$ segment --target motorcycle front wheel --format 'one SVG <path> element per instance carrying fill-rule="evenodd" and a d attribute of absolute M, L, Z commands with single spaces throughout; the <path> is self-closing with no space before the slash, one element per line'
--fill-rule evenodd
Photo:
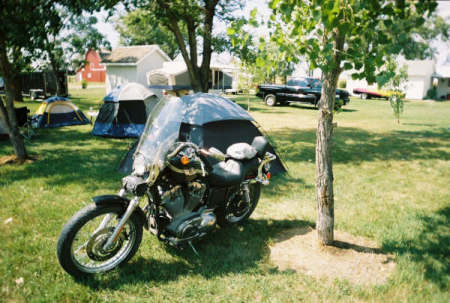
<path fill-rule="evenodd" d="M 111 270 L 123 263 L 127 262 L 136 252 L 142 240 L 143 228 L 137 215 L 132 214 L 125 224 L 124 227 L 115 243 L 108 249 L 104 249 L 104 245 L 116 226 L 124 212 L 124 208 L 118 205 L 104 206 L 89 205 L 74 215 L 64 227 L 59 238 L 57 246 L 57 255 L 60 263 L 64 270 L 74 277 L 78 278 Z"/>
<path fill-rule="evenodd" d="M 233 199 L 227 203 L 226 207 L 220 208 L 216 211 L 217 221 L 218 224 L 223 227 L 229 225 L 233 225 L 242 223 L 248 219 L 255 209 L 258 203 L 260 197 L 261 185 L 260 183 L 253 183 L 249 185 L 250 203 L 246 203 L 242 195 L 243 194 L 238 195 Z"/>

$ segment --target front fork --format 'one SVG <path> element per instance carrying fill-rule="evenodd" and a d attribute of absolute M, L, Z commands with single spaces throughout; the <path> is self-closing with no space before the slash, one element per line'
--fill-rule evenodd
<path fill-rule="evenodd" d="M 136 195 L 130 202 L 125 212 L 119 222 L 114 228 L 113 233 L 109 237 L 106 243 L 104 245 L 102 249 L 107 250 L 111 248 L 120 235 L 120 234 L 123 229 L 126 222 L 130 217 L 134 211 L 139 205 L 139 199 Z M 106 227 L 112 217 L 109 213 L 103 220 L 97 230 L 100 230 Z M 118 196 L 124 197 L 126 193 L 125 189 L 121 189 Z"/>

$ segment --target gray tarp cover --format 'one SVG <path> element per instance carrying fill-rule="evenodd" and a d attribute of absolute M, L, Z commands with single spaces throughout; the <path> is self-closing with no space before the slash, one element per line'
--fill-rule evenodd
<path fill-rule="evenodd" d="M 180 98 L 185 105 L 186 111 L 182 122 L 195 125 L 202 125 L 211 122 L 226 120 L 246 120 L 253 121 L 254 119 L 241 107 L 228 99 L 215 94 L 203 93 L 197 93 L 190 95 L 186 95 Z"/>

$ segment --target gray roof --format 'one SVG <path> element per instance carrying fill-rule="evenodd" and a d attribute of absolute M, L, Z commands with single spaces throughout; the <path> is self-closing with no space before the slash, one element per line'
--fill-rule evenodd
<path fill-rule="evenodd" d="M 159 47 L 156 45 L 142 45 L 140 46 L 131 46 L 119 47 L 113 50 L 106 58 L 102 59 L 102 63 L 112 64 L 113 63 L 124 63 L 135 64 L 144 57 L 151 52 Z"/>

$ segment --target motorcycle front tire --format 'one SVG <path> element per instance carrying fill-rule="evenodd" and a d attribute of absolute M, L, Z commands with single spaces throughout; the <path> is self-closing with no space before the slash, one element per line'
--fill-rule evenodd
<path fill-rule="evenodd" d="M 75 254 L 74 242 L 79 232 L 92 221 L 94 221 L 101 216 L 109 214 L 116 217 L 117 222 L 124 213 L 124 208 L 119 205 L 106 205 L 98 206 L 94 204 L 87 206 L 75 214 L 64 227 L 59 238 L 57 246 L 57 254 L 59 262 L 65 271 L 75 278 L 81 278 L 95 274 L 109 271 L 125 263 L 132 258 L 139 248 L 142 239 L 143 231 L 143 227 L 139 218 L 136 214 L 132 214 L 125 224 L 129 233 L 125 236 L 125 231 L 121 231 L 120 242 L 123 246 L 123 240 L 132 242 L 127 244 L 122 252 L 122 247 L 113 251 L 114 255 L 108 256 L 99 256 L 105 258 L 105 265 L 96 267 L 89 267 L 88 264 L 84 265 L 74 256 Z M 100 242 L 92 241 L 92 235 L 86 243 L 94 242 L 93 245 L 88 244 L 84 246 L 93 246 L 97 244 L 97 250 L 104 243 L 109 233 L 112 231 L 113 227 L 108 227 L 102 235 L 101 232 L 93 233 L 97 234 Z M 93 263 L 99 260 L 90 260 L 87 252 L 84 258 Z M 98 222 L 90 223 L 96 225 Z M 87 250 L 88 248 L 81 248 Z"/>

